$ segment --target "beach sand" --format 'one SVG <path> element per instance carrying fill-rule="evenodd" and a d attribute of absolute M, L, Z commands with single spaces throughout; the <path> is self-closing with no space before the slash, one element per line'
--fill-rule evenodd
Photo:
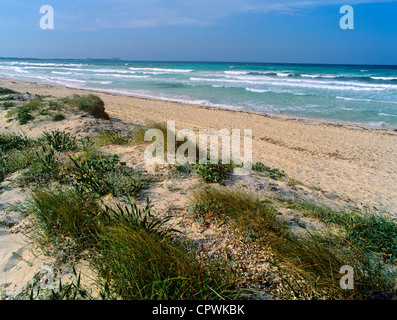
<path fill-rule="evenodd" d="M 253 162 L 260 161 L 266 165 L 284 170 L 290 177 L 306 184 L 336 194 L 346 200 L 350 199 L 356 203 L 397 216 L 397 131 L 392 129 L 376 129 L 363 126 L 308 119 L 273 116 L 201 106 L 132 97 L 107 93 L 95 92 L 104 100 L 106 110 L 112 118 L 117 118 L 129 125 L 141 125 L 153 121 L 160 122 L 175 121 L 177 129 L 187 128 L 195 130 L 202 129 L 253 129 Z M 59 97 L 88 93 L 88 91 L 48 85 L 0 79 L 0 87 L 5 87 L 21 92 Z"/>

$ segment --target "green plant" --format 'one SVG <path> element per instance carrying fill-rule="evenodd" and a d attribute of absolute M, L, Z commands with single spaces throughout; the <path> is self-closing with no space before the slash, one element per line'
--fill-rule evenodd
<path fill-rule="evenodd" d="M 150 122 L 145 126 L 138 127 L 133 131 L 132 140 L 135 144 L 140 144 L 145 142 L 145 139 L 144 139 L 146 131 L 150 129 L 155 129 L 159 130 L 163 133 L 164 139 L 164 143 L 168 142 L 167 141 L 167 128 L 166 124 L 158 122 Z"/>
<path fill-rule="evenodd" d="M 0 95 L 15 94 L 19 93 L 15 91 L 10 89 L 0 87 Z"/>
<path fill-rule="evenodd" d="M 91 94 L 86 96 L 75 95 L 72 97 L 63 98 L 62 101 L 67 104 L 72 105 L 92 115 L 96 118 L 100 118 L 102 119 L 109 120 L 109 115 L 105 112 L 104 103 L 99 97 Z"/>
<path fill-rule="evenodd" d="M 39 177 L 42 178 L 42 175 L 46 175 L 48 178 L 52 178 L 57 181 L 62 182 L 65 177 L 63 170 L 64 169 L 60 162 L 57 159 L 55 155 L 54 149 L 50 148 L 49 149 L 44 145 L 42 145 L 40 154 L 37 150 L 36 153 L 36 162 L 37 166 L 30 169 L 37 172 Z"/>
<path fill-rule="evenodd" d="M 4 102 L 2 105 L 2 107 L 6 110 L 10 108 L 12 108 L 16 106 L 17 105 L 13 102 L 6 101 L 8 102 Z"/>
<path fill-rule="evenodd" d="M 59 188 L 54 190 L 46 189 L 37 189 L 32 192 L 31 206 L 35 225 L 39 231 L 43 233 L 47 241 L 57 242 L 66 237 L 73 239 L 83 249 L 95 243 L 95 238 L 97 234 L 100 223 L 98 218 L 99 206 L 95 199 L 86 195 L 82 195 L 79 191 L 73 188 Z"/>
<path fill-rule="evenodd" d="M 77 143 L 76 138 L 69 133 L 63 131 L 59 131 L 57 128 L 57 130 L 49 132 L 44 132 L 44 139 L 48 144 L 51 147 L 55 150 L 59 152 L 73 151 L 77 149 Z"/>
<path fill-rule="evenodd" d="M 397 259 L 397 223 L 390 218 L 386 216 L 375 213 L 367 212 L 360 212 L 356 210 L 343 208 L 344 209 L 333 209 L 324 205 L 308 201 L 296 201 L 287 203 L 289 207 L 302 211 L 305 215 L 315 217 L 329 224 L 336 224 L 343 227 L 346 231 L 348 241 L 368 252 L 376 252 L 382 254 L 385 259 Z"/>
<path fill-rule="evenodd" d="M 0 151 L 7 152 L 14 149 L 19 150 L 21 150 L 32 144 L 32 140 L 28 139 L 26 135 L 18 135 L 14 133 L 10 134 L 0 134 Z"/>
<path fill-rule="evenodd" d="M 52 118 L 53 121 L 61 121 L 65 119 L 65 116 L 61 113 L 57 113 L 53 115 Z"/>
<path fill-rule="evenodd" d="M 0 97 L 0 101 L 9 101 L 14 100 L 14 97 L 12 96 L 2 96 L 4 97 Z"/>
<path fill-rule="evenodd" d="M 229 222 L 246 234 L 250 234 L 252 239 L 257 239 L 270 241 L 273 237 L 273 234 L 278 234 L 284 231 L 284 225 L 276 218 L 276 210 L 266 202 L 262 201 L 252 193 L 247 191 L 225 187 L 206 187 L 196 190 L 193 194 L 191 200 L 191 206 L 194 213 L 206 219 L 213 217 L 221 219 Z"/>
<path fill-rule="evenodd" d="M 17 113 L 15 119 L 18 120 L 19 124 L 22 125 L 26 124 L 30 121 L 34 119 L 35 118 L 31 115 L 29 106 L 26 106 L 25 105 L 17 107 Z"/>
<path fill-rule="evenodd" d="M 165 226 L 172 217 L 170 216 L 159 218 L 152 214 L 149 200 L 147 197 L 147 202 L 145 207 L 139 208 L 136 201 L 134 203 L 129 195 L 127 204 L 123 204 L 117 203 L 113 208 L 104 204 L 104 209 L 101 213 L 102 217 L 106 217 L 107 225 L 111 225 L 117 223 L 138 230 L 143 230 L 150 234 L 155 234 L 161 237 L 165 237 L 172 233 L 177 232 L 176 230 Z"/>
<path fill-rule="evenodd" d="M 142 189 L 145 189 L 148 185 L 150 178 L 144 176 L 141 172 L 126 166 L 119 166 L 114 170 L 106 173 L 105 177 L 108 182 L 113 186 L 113 194 L 116 196 L 129 195 L 134 197 L 138 196 Z"/>
<path fill-rule="evenodd" d="M 285 178 L 285 172 L 276 168 L 273 169 L 267 166 L 260 162 L 256 162 L 258 163 L 252 165 L 252 170 L 258 172 L 262 175 L 269 177 L 276 180 L 281 180 L 284 176 Z"/>
<path fill-rule="evenodd" d="M 168 175 L 168 178 L 172 179 L 173 178 L 186 178 L 191 176 L 195 171 L 195 166 L 188 163 L 181 165 L 169 165 L 170 171 Z"/>
<path fill-rule="evenodd" d="M 107 180 L 101 168 L 97 172 L 98 165 L 90 161 L 85 160 L 79 161 L 70 157 L 70 158 L 74 164 L 76 172 L 74 174 L 72 183 L 77 187 L 82 187 L 91 191 L 101 196 L 109 194 L 115 195 L 115 190 L 113 184 Z"/>
<path fill-rule="evenodd" d="M 112 130 L 105 130 L 101 132 L 100 132 L 97 138 L 98 142 L 101 144 L 99 145 L 112 144 L 117 144 L 119 145 L 128 143 L 129 139 L 120 135 L 116 132 Z"/>
<path fill-rule="evenodd" d="M 342 300 L 351 299 L 355 300 L 380 299 L 392 299 L 396 297 L 396 292 L 394 288 L 393 273 L 382 265 L 368 257 L 366 252 L 350 243 L 342 236 L 328 232 L 322 233 L 309 233 L 305 238 L 297 237 L 287 233 L 273 246 L 278 254 L 278 259 L 285 267 L 282 273 L 288 273 L 290 276 L 283 276 L 283 282 L 286 286 L 285 291 L 287 293 L 285 298 L 310 299 L 335 299 Z M 342 274 L 339 274 L 340 268 L 346 265 L 351 266 L 354 271 L 354 290 L 341 290 L 339 283 Z"/>
<path fill-rule="evenodd" d="M 201 177 L 207 182 L 219 183 L 223 183 L 227 177 L 227 175 L 233 171 L 233 165 L 231 164 L 223 164 L 220 159 L 217 164 L 210 164 L 212 163 L 202 164 L 198 165 L 197 174 Z"/>
<path fill-rule="evenodd" d="M 196 256 L 192 251 L 187 249 L 177 242 L 170 239 L 166 239 L 156 233 L 149 232 L 145 229 L 123 224 L 116 224 L 105 228 L 101 236 L 100 248 L 101 258 L 95 264 L 101 277 L 106 280 L 112 293 L 124 299 L 159 299 L 188 300 L 197 299 L 202 300 L 234 298 L 238 296 L 233 272 L 224 265 L 214 262 L 205 264 L 198 261 Z"/>

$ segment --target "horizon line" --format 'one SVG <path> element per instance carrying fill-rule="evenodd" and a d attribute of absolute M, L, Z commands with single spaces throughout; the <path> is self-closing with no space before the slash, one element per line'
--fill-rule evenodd
<path fill-rule="evenodd" d="M 393 67 L 397 67 L 397 64 L 381 64 L 343 63 L 325 63 L 315 62 L 311 63 L 307 62 L 279 62 L 241 61 L 221 61 L 199 60 L 127 60 L 116 57 L 112 58 L 44 58 L 22 57 L 0 57 L 0 59 L 9 59 L 32 60 L 61 60 L 100 61 L 107 61 L 130 62 L 145 62 L 168 63 L 216 63 L 231 64 L 235 63 L 258 64 L 281 64 L 309 65 L 326 65 L 333 66 L 331 65 L 340 66 L 374 66 Z"/>

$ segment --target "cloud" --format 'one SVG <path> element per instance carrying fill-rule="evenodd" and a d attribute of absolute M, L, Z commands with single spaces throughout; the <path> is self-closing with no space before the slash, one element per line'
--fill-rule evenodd
<path fill-rule="evenodd" d="M 65 2 L 53 1 L 57 16 L 58 27 L 69 28 L 92 30 L 115 28 L 144 28 L 168 26 L 183 26 L 194 25 L 199 26 L 216 24 L 220 19 L 243 13 L 265 13 L 275 12 L 288 14 L 301 13 L 319 6 L 329 5 L 346 4 L 346 0 L 276 0 L 160 0 L 70 0 Z M 384 0 L 348 0 L 350 5 L 362 3 L 387 2 L 396 2 Z"/>

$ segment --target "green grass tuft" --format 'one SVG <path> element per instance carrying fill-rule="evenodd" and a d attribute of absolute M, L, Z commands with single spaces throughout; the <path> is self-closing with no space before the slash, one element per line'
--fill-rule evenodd
<path fill-rule="evenodd" d="M 86 96 L 75 95 L 72 97 L 67 97 L 62 99 L 62 102 L 76 107 L 79 109 L 84 111 L 97 118 L 108 120 L 110 119 L 108 114 L 105 112 L 104 103 L 99 97 L 91 94 Z"/>

